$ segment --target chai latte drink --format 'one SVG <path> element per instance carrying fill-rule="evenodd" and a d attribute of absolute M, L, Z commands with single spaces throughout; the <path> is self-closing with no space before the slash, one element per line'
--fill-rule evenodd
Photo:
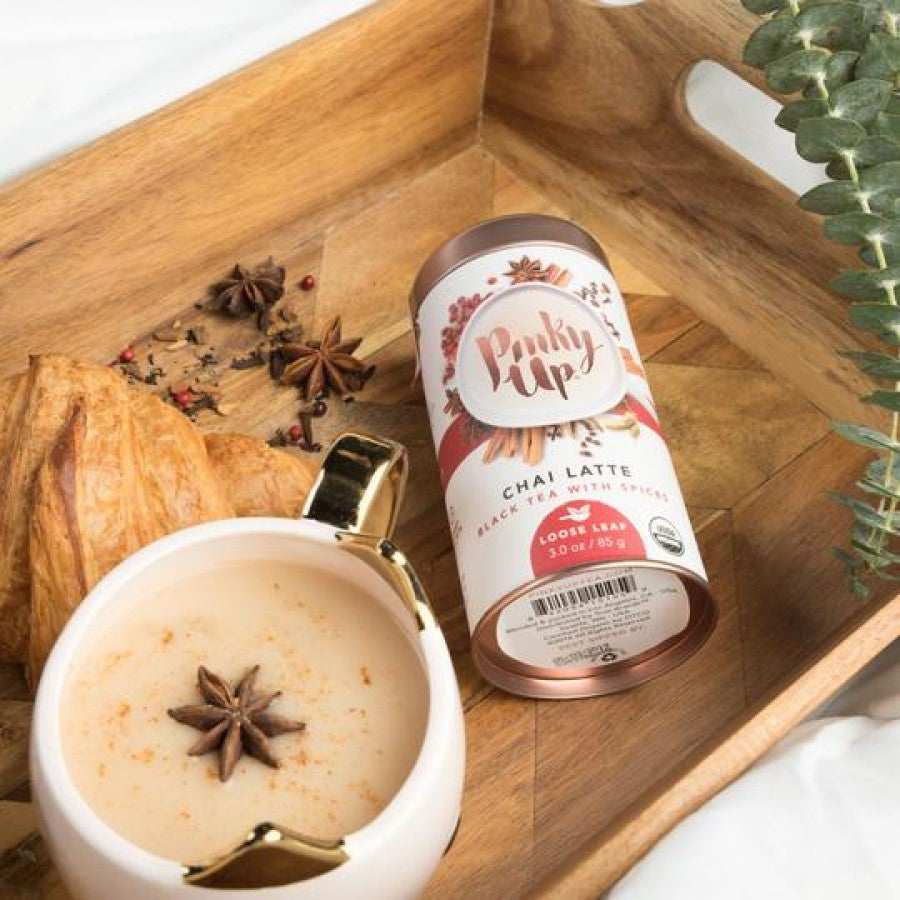
<path fill-rule="evenodd" d="M 179 580 L 110 610 L 73 665 L 62 706 L 61 723 L 66 760 L 76 786 L 97 815 L 122 836 L 156 855 L 184 862 L 203 861 L 234 848 L 252 827 L 266 820 L 313 838 L 334 839 L 359 829 L 383 810 L 409 774 L 420 748 L 427 719 L 428 689 L 414 640 L 363 588 L 331 573 L 288 561 L 237 561 Z M 188 755 L 218 725 L 215 692 L 223 683 L 232 689 L 257 665 L 254 683 L 244 698 L 260 709 L 246 711 L 257 732 L 244 732 L 230 776 L 222 781 L 222 747 L 197 755 Z M 201 692 L 197 669 L 202 666 L 216 680 Z M 263 750 L 253 743 L 268 729 Z M 206 713 L 183 713 L 184 707 L 206 709 Z"/>

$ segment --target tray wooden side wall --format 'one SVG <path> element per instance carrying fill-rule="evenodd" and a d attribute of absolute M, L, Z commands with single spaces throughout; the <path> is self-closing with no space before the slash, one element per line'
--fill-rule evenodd
<path fill-rule="evenodd" d="M 855 265 L 853 253 L 825 240 L 818 219 L 797 208 L 795 195 L 697 126 L 685 108 L 683 90 L 686 74 L 698 60 L 713 59 L 763 87 L 755 73 L 741 63 L 742 46 L 758 21 L 732 0 L 647 0 L 635 6 L 605 9 L 577 0 L 498 0 L 485 98 L 485 144 L 512 168 L 584 220 L 601 239 L 628 247 L 631 261 L 705 319 L 723 329 L 729 338 L 835 418 L 878 416 L 857 402 L 867 383 L 853 365 L 837 356 L 833 349 L 858 347 L 860 338 L 848 325 L 845 306 L 823 287 L 841 268 Z"/>
<path fill-rule="evenodd" d="M 383 0 L 366 10 L 0 191 L 0 375 L 20 369 L 28 352 L 56 350 L 104 361 L 132 339 L 143 354 L 154 327 L 177 316 L 187 323 L 201 316 L 192 303 L 230 265 L 274 254 L 294 279 L 312 270 L 319 287 L 307 295 L 290 288 L 309 329 L 340 311 L 380 372 L 355 404 L 335 404 L 320 426 L 323 442 L 347 425 L 374 429 L 408 444 L 414 473 L 397 536 L 425 582 L 451 647 L 466 710 L 469 760 L 462 829 L 428 891 L 431 897 L 516 897 L 535 889 L 564 897 L 593 896 L 614 881 L 671 826 L 734 777 L 900 632 L 900 600 L 884 598 L 865 606 L 850 601 L 827 547 L 843 539 L 848 523 L 825 493 L 850 483 L 865 456 L 828 435 L 826 414 L 858 415 L 856 383 L 834 356 L 833 344 L 851 345 L 840 305 L 820 287 L 837 258 L 786 192 L 698 131 L 681 112 L 676 88 L 689 59 L 710 56 L 732 62 L 751 20 L 722 0 L 609 10 L 570 0 L 498 1 L 489 55 L 489 0 Z M 479 219 L 522 210 L 576 217 L 605 241 L 624 291 L 723 617 L 714 637 L 697 656 L 669 676 L 616 697 L 566 703 L 524 701 L 493 690 L 475 674 L 421 393 L 416 384 L 406 298 L 412 276 L 433 245 Z M 0 666 L 0 799 L 0 882 L 33 897 L 64 896 L 29 817 L 25 763 L 30 706 L 18 669 Z M 293 420 L 297 401 L 258 370 L 225 373 L 221 387 L 240 406 L 228 419 L 204 418 L 203 427 L 267 433 Z M 241 354 L 254 345 L 254 330 L 205 319 L 223 353 Z M 776 238 L 802 235 L 802 258 Z M 654 116 L 662 110 L 663 126 L 653 143 Z M 708 185 L 730 195 L 733 210 Z"/>
<path fill-rule="evenodd" d="M 336 220 L 474 143 L 479 119 L 489 22 L 489 0 L 464 0 L 444 5 L 406 0 L 385 0 L 374 10 L 366 10 L 119 131 L 0 191 L 0 373 L 16 369 L 28 353 L 49 348 L 80 355 L 113 354 L 123 333 L 141 333 L 149 306 L 163 315 L 180 311 L 186 291 L 201 297 L 210 273 L 233 265 L 236 250 L 255 251 L 284 229 L 293 248 L 303 246 Z"/>

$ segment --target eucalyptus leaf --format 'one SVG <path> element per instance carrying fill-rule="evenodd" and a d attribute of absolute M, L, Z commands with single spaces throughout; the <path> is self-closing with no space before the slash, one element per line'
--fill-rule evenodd
<path fill-rule="evenodd" d="M 835 52 L 829 57 L 825 67 L 823 85 L 828 91 L 832 91 L 841 85 L 850 81 L 854 76 L 854 70 L 860 54 L 856 51 L 844 50 Z M 814 81 L 804 89 L 804 97 L 811 98 L 821 95 L 819 83 Z"/>
<path fill-rule="evenodd" d="M 885 111 L 878 114 L 870 127 L 872 133 L 885 136 L 894 140 L 900 141 L 900 115 L 896 114 L 892 114 Z"/>
<path fill-rule="evenodd" d="M 840 355 L 851 360 L 866 374 L 873 378 L 893 380 L 900 380 L 900 360 L 892 356 L 874 351 L 842 351 Z"/>
<path fill-rule="evenodd" d="M 882 484 L 865 478 L 855 482 L 858 488 L 866 493 L 881 497 L 887 500 L 895 500 L 900 501 L 900 492 L 885 486 Z"/>
<path fill-rule="evenodd" d="M 881 32 L 873 31 L 869 36 L 856 67 L 856 77 L 878 78 L 892 82 L 900 69 L 900 38 Z"/>
<path fill-rule="evenodd" d="M 852 594 L 862 600 L 866 599 L 871 595 L 871 590 L 867 585 L 859 576 L 859 572 L 864 566 L 864 561 L 855 556 L 845 552 L 841 551 L 837 548 L 832 548 L 832 551 L 839 560 L 844 563 L 847 573 L 847 580 L 848 586 Z"/>
<path fill-rule="evenodd" d="M 874 212 L 894 214 L 894 203 L 900 196 L 900 161 L 895 160 L 878 164 L 861 169 L 859 175 L 861 194 Z"/>
<path fill-rule="evenodd" d="M 880 557 L 891 563 L 896 563 L 900 562 L 900 555 L 892 550 L 887 546 L 882 546 L 877 542 L 881 535 L 873 535 L 872 530 L 856 522 L 851 531 L 851 545 L 853 549 L 861 548 L 869 552 L 877 552 Z"/>
<path fill-rule="evenodd" d="M 892 96 L 893 86 L 891 82 L 870 78 L 863 78 L 840 86 L 833 93 L 831 97 L 832 114 L 839 118 L 851 120 L 865 126 L 872 122 L 878 113 L 886 107 Z"/>
<path fill-rule="evenodd" d="M 888 561 L 883 559 L 878 553 L 878 549 L 862 542 L 851 541 L 851 546 L 855 554 L 864 562 L 873 569 L 879 568 L 888 564 Z"/>
<path fill-rule="evenodd" d="M 900 247 L 885 245 L 882 249 L 886 262 L 889 267 L 900 264 Z M 875 268 L 879 268 L 879 262 L 876 257 L 874 249 L 868 245 L 860 250 L 860 257 L 866 264 Z"/>
<path fill-rule="evenodd" d="M 869 462 L 865 471 L 868 479 L 880 482 L 886 483 L 887 463 L 887 457 L 880 457 Z M 900 457 L 895 456 L 891 468 L 891 484 L 900 484 Z"/>
<path fill-rule="evenodd" d="M 787 0 L 741 0 L 742 6 L 751 13 L 762 15 L 780 10 L 788 6 Z"/>
<path fill-rule="evenodd" d="M 849 320 L 855 327 L 872 332 L 900 354 L 900 193 L 900 37 L 900 0 L 741 0 L 745 8 L 767 18 L 746 42 L 745 61 L 765 70 L 766 83 L 776 92 L 803 95 L 781 107 L 775 123 L 794 134 L 797 153 L 809 162 L 824 163 L 830 181 L 810 189 L 797 201 L 802 209 L 825 216 L 824 233 L 837 244 L 860 245 L 859 257 L 869 268 L 841 272 L 829 286 L 850 301 Z M 900 553 L 890 548 L 900 531 L 900 438 L 900 357 L 873 349 L 858 349 L 841 353 L 868 376 L 882 383 L 861 400 L 889 411 L 891 418 L 890 434 L 868 426 L 847 422 L 831 423 L 835 433 L 878 454 L 855 485 L 874 502 L 844 494 L 834 498 L 852 511 L 855 520 L 848 549 L 833 551 L 845 565 L 851 590 L 862 597 L 868 595 L 865 574 L 900 582 Z"/>
<path fill-rule="evenodd" d="M 900 143 L 883 135 L 874 135 L 866 138 L 853 152 L 854 159 L 859 167 L 866 167 L 892 161 L 900 160 Z"/>
<path fill-rule="evenodd" d="M 864 22 L 863 9 L 857 3 L 845 2 L 832 2 L 803 9 L 795 20 L 801 30 L 810 34 L 811 43 L 834 50 L 853 49 L 861 50 L 865 46 L 867 35 Z"/>
<path fill-rule="evenodd" d="M 834 158 L 826 165 L 826 173 L 828 177 L 834 180 L 851 180 L 851 174 L 843 158 Z"/>
<path fill-rule="evenodd" d="M 826 116 L 815 118 L 805 119 L 799 123 L 796 133 L 796 145 L 798 153 L 805 159 L 811 162 L 827 162 L 844 153 L 853 152 L 854 158 L 858 148 L 868 139 L 864 128 L 855 122 Z"/>
<path fill-rule="evenodd" d="M 828 102 L 822 98 L 814 98 L 794 101 L 783 106 L 776 118 L 776 124 L 788 131 L 795 132 L 801 120 L 826 116 L 830 108 Z"/>
<path fill-rule="evenodd" d="M 882 451 L 900 451 L 900 444 L 889 436 L 873 428 L 855 423 L 843 422 L 832 422 L 831 427 L 833 431 L 847 440 L 867 448 Z"/>
<path fill-rule="evenodd" d="M 759 69 L 764 69 L 767 64 L 789 52 L 800 43 L 796 18 L 791 16 L 786 17 L 777 17 L 764 22 L 753 32 L 744 49 L 743 59 L 745 63 Z"/>
<path fill-rule="evenodd" d="M 900 145 L 891 139 L 880 136 L 872 136 L 866 138 L 857 148 L 850 151 L 851 156 L 857 173 L 873 165 L 900 159 Z M 826 173 L 832 180 L 851 180 L 853 176 L 849 169 L 846 161 L 842 158 L 834 158 L 826 166 Z"/>
<path fill-rule="evenodd" d="M 849 317 L 852 324 L 862 329 L 872 331 L 878 334 L 885 340 L 895 345 L 900 344 L 900 308 L 889 304 L 879 303 L 858 303 L 851 305 Z"/>
<path fill-rule="evenodd" d="M 872 192 L 887 189 L 896 190 L 900 185 L 900 161 L 890 161 L 873 166 L 860 173 L 860 186 L 864 192 Z"/>
<path fill-rule="evenodd" d="M 853 212 L 827 217 L 824 224 L 825 235 L 833 241 L 844 244 L 857 244 L 879 240 L 885 244 L 900 244 L 900 223 L 872 213 Z"/>
<path fill-rule="evenodd" d="M 865 26 L 870 32 L 876 28 L 884 25 L 884 15 L 892 4 L 896 4 L 897 0 L 857 0 L 863 9 Z"/>
<path fill-rule="evenodd" d="M 868 527 L 894 535 L 898 534 L 897 524 L 893 522 L 888 522 L 885 515 L 867 504 L 849 495 L 837 492 L 831 492 L 830 495 L 834 500 L 852 511 L 857 521 Z"/>
<path fill-rule="evenodd" d="M 855 541 L 851 541 L 851 545 L 855 551 L 870 568 L 877 577 L 894 581 L 898 579 L 898 575 L 892 574 L 887 571 L 892 562 L 884 553 L 882 548 L 874 547 L 866 543 Z"/>
<path fill-rule="evenodd" d="M 856 185 L 849 181 L 831 181 L 819 185 L 813 188 L 800 197 L 798 203 L 800 207 L 808 211 L 824 215 L 832 215 L 860 210 L 860 192 Z"/>
<path fill-rule="evenodd" d="M 896 554 L 878 545 L 882 535 L 857 522 L 853 526 L 851 530 L 851 550 L 867 560 L 873 554 L 878 555 L 878 564 L 881 565 L 885 562 L 891 563 Z M 861 561 L 853 555 L 845 551 L 854 565 L 858 568 Z M 899 562 L 900 557 L 896 557 Z"/>
<path fill-rule="evenodd" d="M 900 195 L 900 183 L 892 187 L 886 187 L 880 191 L 864 194 L 872 212 L 887 216 L 889 218 L 896 218 L 897 214 L 896 202 Z M 862 173 L 867 169 L 861 169 Z"/>
<path fill-rule="evenodd" d="M 884 390 L 880 389 L 874 391 L 862 399 L 862 402 L 873 405 L 876 405 L 894 412 L 900 412 L 900 392 L 889 390 Z"/>
<path fill-rule="evenodd" d="M 839 548 L 831 548 L 833 554 L 838 560 L 844 564 L 847 574 L 847 582 L 851 592 L 855 596 L 863 600 L 869 597 L 871 590 L 859 576 L 859 572 L 864 566 L 864 560 Z"/>
<path fill-rule="evenodd" d="M 797 50 L 771 62 L 766 67 L 766 78 L 769 85 L 773 90 L 790 93 L 801 89 L 810 81 L 820 77 L 825 80 L 829 57 L 825 50 L 814 48 Z"/>
<path fill-rule="evenodd" d="M 845 549 L 837 547 L 832 547 L 831 550 L 832 554 L 840 561 L 849 567 L 859 566 L 859 560 Z"/>
<path fill-rule="evenodd" d="M 834 278 L 829 284 L 830 289 L 844 297 L 854 300 L 884 301 L 888 299 L 888 292 L 891 287 L 900 284 L 900 268 L 890 268 L 883 270 L 868 271 L 864 270 L 853 270 L 843 272 Z"/>

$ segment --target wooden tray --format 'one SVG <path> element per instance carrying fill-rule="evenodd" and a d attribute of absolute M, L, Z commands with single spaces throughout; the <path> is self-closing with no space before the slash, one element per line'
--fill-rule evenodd
<path fill-rule="evenodd" d="M 862 386 L 833 350 L 857 345 L 841 304 L 822 287 L 844 262 L 787 191 L 700 131 L 685 114 L 680 85 L 691 62 L 712 57 L 742 73 L 739 50 L 754 21 L 730 0 L 650 0 L 639 6 L 607 10 L 576 0 L 455 0 L 386 0 L 4 189 L 0 225 L 0 375 L 22 368 L 29 352 L 59 351 L 104 361 L 163 322 L 200 316 L 192 304 L 234 261 L 255 262 L 271 254 L 289 268 L 292 296 L 309 328 L 340 312 L 380 370 L 356 404 L 335 403 L 322 426 L 323 441 L 349 423 L 382 431 L 410 445 L 414 475 L 398 538 L 426 583 L 452 648 L 467 712 L 469 760 L 462 828 L 428 892 L 436 897 L 594 896 L 611 884 L 671 826 L 726 784 L 900 633 L 900 599 L 883 596 L 864 605 L 849 597 L 828 546 L 844 542 L 849 522 L 825 492 L 851 482 L 865 456 L 828 434 L 828 417 L 868 419 L 875 413 L 856 402 Z M 483 217 L 516 211 L 547 211 L 575 218 L 606 243 L 624 289 L 723 617 L 711 642 L 677 672 L 622 695 L 589 701 L 530 702 L 493 691 L 473 672 L 454 563 L 419 386 L 415 385 L 406 296 L 417 266 L 438 242 Z M 66 896 L 34 830 L 25 777 L 29 701 L 17 666 L 0 668 L 0 879 L 2 896 Z M 268 433 L 295 420 L 296 399 L 257 370 L 227 372 L 221 387 L 238 408 L 226 420 L 204 413 L 203 426 Z M 238 353 L 253 346 L 253 327 L 231 325 L 217 335 L 221 350 Z M 293 285 L 307 270 L 318 274 L 318 291 L 303 295 Z"/>

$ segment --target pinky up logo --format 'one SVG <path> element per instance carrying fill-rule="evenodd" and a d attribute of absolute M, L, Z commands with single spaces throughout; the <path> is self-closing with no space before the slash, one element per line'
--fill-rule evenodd
<path fill-rule="evenodd" d="M 590 500 L 571 504 L 564 504 L 556 508 L 543 519 L 536 530 L 531 543 L 530 554 L 532 569 L 536 577 L 586 563 L 638 559 L 645 559 L 647 555 L 643 540 L 631 521 L 615 508 L 599 501 Z"/>
<path fill-rule="evenodd" d="M 617 345 L 598 312 L 573 294 L 555 285 L 533 282 L 513 286 L 480 301 L 460 334 L 454 373 L 461 403 L 474 418 L 495 427 L 510 428 L 545 426 L 588 418 L 605 412 L 619 404 L 625 393 L 625 368 Z"/>

